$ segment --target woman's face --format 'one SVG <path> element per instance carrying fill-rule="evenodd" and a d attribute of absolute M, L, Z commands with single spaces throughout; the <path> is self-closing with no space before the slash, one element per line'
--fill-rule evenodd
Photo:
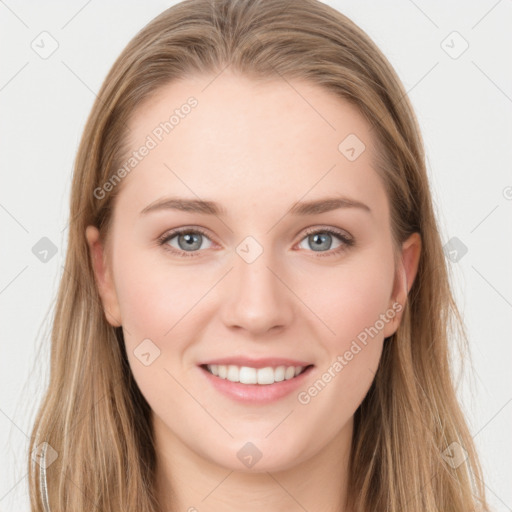
<path fill-rule="evenodd" d="M 122 185 L 114 211 L 106 268 L 102 266 L 96 228 L 88 227 L 87 238 L 93 252 L 100 291 L 109 321 L 122 326 L 129 362 L 139 388 L 153 410 L 156 434 L 162 449 L 182 449 L 230 469 L 263 471 L 286 469 L 350 438 L 353 415 L 367 393 L 377 369 L 384 339 L 396 331 L 408 287 L 400 271 L 395 274 L 388 199 L 373 165 L 373 139 L 366 122 L 354 107 L 313 84 L 280 80 L 260 84 L 226 71 L 219 76 L 191 78 L 168 85 L 139 107 L 130 122 L 130 159 L 120 185 L 106 184 L 94 193 L 100 202 L 103 192 Z M 403 247 L 405 275 L 412 284 L 419 247 L 412 237 Z"/>

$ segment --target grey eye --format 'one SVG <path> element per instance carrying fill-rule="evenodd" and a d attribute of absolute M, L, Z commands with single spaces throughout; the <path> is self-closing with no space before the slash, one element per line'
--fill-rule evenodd
<path fill-rule="evenodd" d="M 342 244 L 340 241 L 338 246 L 332 248 L 333 239 L 339 238 L 334 235 L 327 232 L 321 231 L 317 232 L 309 235 L 304 238 L 304 241 L 307 241 L 309 247 L 300 247 L 302 248 L 311 249 L 316 252 L 321 252 L 329 250 L 340 246 Z"/>
<path fill-rule="evenodd" d="M 179 233 L 169 238 L 167 243 L 173 247 L 181 250 L 189 252 L 194 251 L 206 248 L 202 247 L 202 243 L 206 240 L 208 240 L 207 237 L 200 233 L 192 231 L 187 232 Z M 172 243 L 177 238 L 178 247 Z"/>

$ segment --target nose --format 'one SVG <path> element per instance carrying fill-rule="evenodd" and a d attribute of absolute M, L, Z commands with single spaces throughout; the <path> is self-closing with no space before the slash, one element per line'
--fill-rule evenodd
<path fill-rule="evenodd" d="M 222 305 L 222 318 L 225 325 L 230 329 L 234 328 L 243 329 L 255 336 L 264 334 L 273 329 L 283 328 L 290 324 L 293 314 L 293 295 L 286 285 L 286 276 L 281 274 L 275 261 L 270 256 L 270 251 L 264 251 L 255 261 L 249 262 L 235 254 L 234 267 L 224 285 Z"/>

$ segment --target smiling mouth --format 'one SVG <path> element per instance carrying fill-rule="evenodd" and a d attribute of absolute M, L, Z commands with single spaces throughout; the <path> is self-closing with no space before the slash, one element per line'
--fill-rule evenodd
<path fill-rule="evenodd" d="M 245 384 L 252 384 L 269 385 L 293 379 L 304 373 L 314 365 L 302 366 L 282 366 L 258 368 L 248 367 L 246 366 L 205 364 L 200 366 L 211 374 L 221 379 L 227 380 L 231 382 Z"/>

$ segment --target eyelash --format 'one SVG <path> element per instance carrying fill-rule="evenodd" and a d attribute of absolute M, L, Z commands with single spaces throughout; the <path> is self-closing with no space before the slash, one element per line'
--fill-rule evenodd
<path fill-rule="evenodd" d="M 309 228 L 301 240 L 311 235 L 319 233 L 333 235 L 339 239 L 344 244 L 337 248 L 337 249 L 325 251 L 318 251 L 317 257 L 331 256 L 338 255 L 354 245 L 355 243 L 354 239 L 349 237 L 342 232 L 332 228 Z M 179 251 L 167 244 L 167 242 L 176 236 L 184 233 L 191 234 L 200 234 L 208 238 L 209 238 L 208 234 L 200 228 L 180 228 L 166 233 L 158 238 L 158 245 L 180 257 L 196 257 L 200 251 Z"/>

